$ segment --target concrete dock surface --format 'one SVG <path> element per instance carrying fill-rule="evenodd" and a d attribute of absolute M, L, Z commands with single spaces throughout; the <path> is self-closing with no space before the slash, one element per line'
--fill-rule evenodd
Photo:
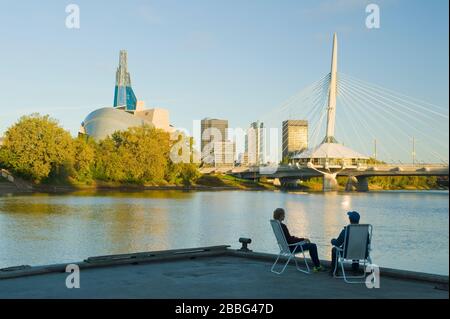
<path fill-rule="evenodd" d="M 385 277 L 380 272 L 380 288 L 368 289 L 365 284 L 348 284 L 341 279 L 330 277 L 328 272 L 305 274 L 298 271 L 292 262 L 283 274 L 277 275 L 270 271 L 272 260 L 261 258 L 247 258 L 234 254 L 205 254 L 188 255 L 182 258 L 162 260 L 151 262 L 125 262 L 121 264 L 104 265 L 97 267 L 80 267 L 80 288 L 67 289 L 66 278 L 70 275 L 62 270 L 45 272 L 41 274 L 18 276 L 11 278 L 0 277 L 0 298 L 57 298 L 154 298 L 201 299 L 230 298 L 248 299 L 261 298 L 273 299 L 282 298 L 318 298 L 323 299 L 336 298 L 417 298 L 448 299 L 448 280 L 446 287 L 439 283 L 403 278 Z"/>

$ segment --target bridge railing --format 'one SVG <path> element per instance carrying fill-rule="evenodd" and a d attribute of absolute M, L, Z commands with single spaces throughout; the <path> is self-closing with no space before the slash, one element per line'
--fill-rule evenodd
<path fill-rule="evenodd" d="M 438 164 L 434 163 L 426 164 L 421 163 L 419 164 L 395 164 L 391 163 L 389 164 L 367 164 L 359 166 L 353 166 L 345 167 L 345 171 L 351 170 L 360 171 L 412 171 L 410 172 L 419 171 L 431 171 L 448 170 L 449 166 L 445 164 Z M 206 168 L 201 168 L 200 171 L 205 174 L 216 173 L 255 173 L 257 174 L 261 172 L 261 167 L 255 166 L 241 166 L 237 167 L 228 167 Z M 304 166 L 288 165 L 284 164 L 277 167 L 276 171 L 280 172 L 303 170 L 309 169 Z"/>

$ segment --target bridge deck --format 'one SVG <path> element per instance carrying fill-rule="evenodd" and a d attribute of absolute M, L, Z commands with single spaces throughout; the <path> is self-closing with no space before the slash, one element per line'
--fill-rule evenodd
<path fill-rule="evenodd" d="M 338 171 L 337 176 L 381 176 L 448 176 L 449 172 L 448 165 L 438 164 L 423 164 L 419 165 L 403 164 L 385 164 L 381 165 L 368 165 L 364 167 L 348 167 L 344 169 L 340 169 L 336 166 L 332 171 Z M 324 175 L 317 170 L 323 171 L 323 167 L 314 167 L 317 169 L 312 169 L 307 167 L 299 166 L 280 165 L 271 169 L 255 167 L 240 167 L 219 171 L 223 173 L 233 174 L 245 178 L 256 178 L 264 176 L 271 178 L 300 178 L 319 177 Z M 203 171 L 207 174 L 215 171 Z"/>

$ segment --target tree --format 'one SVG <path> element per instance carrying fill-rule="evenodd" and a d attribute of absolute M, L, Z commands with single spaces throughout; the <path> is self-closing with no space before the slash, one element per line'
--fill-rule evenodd
<path fill-rule="evenodd" d="M 167 165 L 165 175 L 164 177 L 165 181 L 166 181 L 171 184 L 176 184 L 179 182 L 179 178 L 181 167 L 181 165 L 179 164 L 174 163 L 170 160 Z"/>
<path fill-rule="evenodd" d="M 175 163 L 170 160 L 170 152 L 176 142 L 187 143 L 188 150 L 192 150 L 192 142 L 187 138 L 171 141 L 168 132 L 148 126 L 132 127 L 125 131 L 117 131 L 110 136 L 98 143 L 91 139 L 84 137 L 72 138 L 69 133 L 60 127 L 56 121 L 47 116 L 33 114 L 22 118 L 6 131 L 3 145 L 0 149 L 0 164 L 4 167 L 10 169 L 16 174 L 32 180 L 37 183 L 46 182 L 54 183 L 72 181 L 84 183 L 89 183 L 93 180 L 111 181 L 121 183 L 149 183 L 158 184 L 167 182 L 177 184 L 190 185 L 194 184 L 200 175 L 195 164 L 189 163 Z M 188 151 L 188 159 L 193 159 Z"/>
<path fill-rule="evenodd" d="M 30 179 L 37 183 L 56 175 L 67 174 L 70 169 L 70 164 L 73 157 L 73 142 L 69 133 L 59 126 L 57 121 L 51 118 L 47 115 L 43 116 L 35 113 L 28 116 L 21 117 L 18 122 L 8 129 L 5 134 L 4 142 L 0 150 L 0 160 L 4 165 L 15 173 L 25 178 Z"/>
<path fill-rule="evenodd" d="M 74 140 L 74 148 L 73 171 L 72 175 L 75 179 L 81 182 L 88 182 L 92 181 L 93 175 L 93 168 L 95 161 L 95 156 L 96 144 L 94 140 L 90 138 L 83 137 L 79 137 Z"/>
<path fill-rule="evenodd" d="M 198 179 L 201 175 L 198 169 L 197 165 L 190 163 L 181 163 L 176 165 L 180 166 L 179 167 L 179 171 L 178 175 L 181 180 L 182 184 L 185 186 L 190 186 L 194 184 Z"/>
<path fill-rule="evenodd" d="M 96 153 L 95 175 L 97 178 L 111 181 L 137 183 L 143 183 L 147 182 L 158 183 L 163 181 L 164 179 L 169 160 L 170 143 L 169 134 L 165 131 L 147 126 L 132 127 L 125 131 L 117 131 L 99 143 Z"/>

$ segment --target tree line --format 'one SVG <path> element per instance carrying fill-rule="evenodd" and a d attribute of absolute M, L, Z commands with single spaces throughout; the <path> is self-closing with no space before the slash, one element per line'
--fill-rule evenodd
<path fill-rule="evenodd" d="M 110 136 L 98 142 L 87 136 L 72 137 L 69 132 L 62 128 L 54 118 L 36 113 L 22 117 L 5 132 L 3 144 L 0 148 L 0 165 L 18 176 L 38 184 L 43 183 L 62 183 L 85 184 L 89 185 L 99 181 L 130 184 L 140 184 L 163 185 L 171 184 L 188 186 L 194 184 L 200 175 L 195 164 L 189 163 L 173 163 L 169 157 L 172 146 L 178 141 L 172 141 L 168 132 L 148 126 L 132 127 L 125 131 L 117 131 Z"/>

